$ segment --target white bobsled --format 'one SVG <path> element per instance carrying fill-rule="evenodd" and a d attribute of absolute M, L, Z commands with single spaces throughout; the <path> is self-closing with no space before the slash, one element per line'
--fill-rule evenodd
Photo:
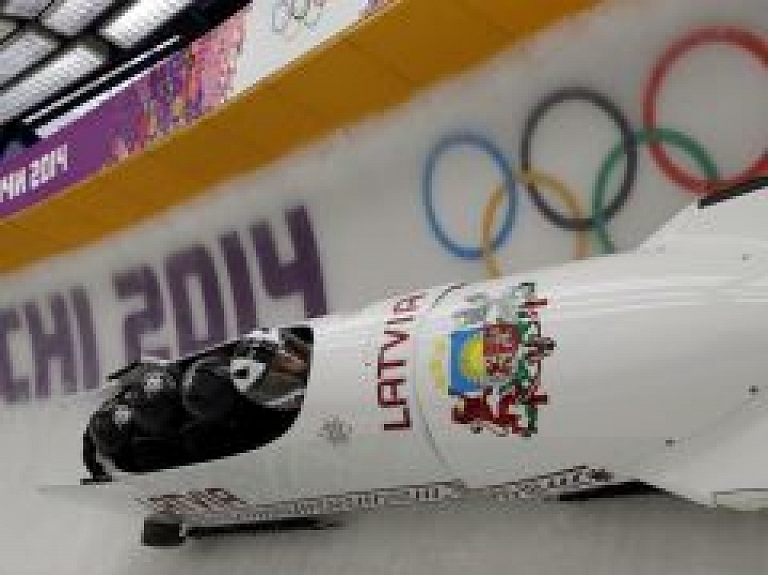
<path fill-rule="evenodd" d="M 145 543 L 158 544 L 180 543 L 186 531 L 216 526 L 285 520 L 383 506 L 435 501 L 477 494 L 506 498 L 549 497 L 633 481 L 654 485 L 703 504 L 755 509 L 768 505 L 768 425 L 765 376 L 768 367 L 768 249 L 768 178 L 713 195 L 687 208 L 638 250 L 487 282 L 427 289 L 370 306 L 357 314 L 311 320 L 280 330 L 303 341 L 305 369 L 299 383 L 273 383 L 272 393 L 259 396 L 258 386 L 266 383 L 247 370 L 253 366 L 232 351 L 236 341 L 176 362 L 178 386 L 184 393 L 184 372 L 202 358 L 218 354 L 242 405 L 258 404 L 261 411 L 245 411 L 243 426 L 233 424 L 233 433 L 253 433 L 229 442 L 221 429 L 201 456 L 184 456 L 190 440 L 186 436 L 172 457 L 126 471 L 100 454 L 100 477 L 79 489 L 134 501 L 152 514 L 145 527 Z M 280 411 L 279 426 L 266 431 L 252 420 L 265 410 Z M 284 391 L 292 393 L 292 405 L 266 404 Z"/>

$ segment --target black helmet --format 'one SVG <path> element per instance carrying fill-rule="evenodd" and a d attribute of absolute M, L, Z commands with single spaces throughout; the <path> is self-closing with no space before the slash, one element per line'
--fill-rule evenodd
<path fill-rule="evenodd" d="M 178 377 L 175 371 L 170 367 L 161 365 L 148 364 L 140 367 L 136 374 L 133 386 L 132 401 L 135 412 L 134 418 L 138 427 L 149 436 L 170 436 L 178 431 L 182 412 L 179 391 Z"/>
<path fill-rule="evenodd" d="M 208 421 L 222 418 L 233 409 L 236 398 L 236 391 L 232 384 L 229 372 L 229 360 L 225 357 L 213 356 L 200 358 L 190 366 L 184 374 L 182 384 L 182 403 L 187 412 L 199 420 L 204 420 Z"/>
<path fill-rule="evenodd" d="M 112 457 L 119 453 L 128 443 L 131 439 L 133 432 L 135 409 L 125 403 L 118 402 L 98 410 L 92 416 L 87 427 L 87 432 L 94 444 L 98 452 L 108 457 Z"/>

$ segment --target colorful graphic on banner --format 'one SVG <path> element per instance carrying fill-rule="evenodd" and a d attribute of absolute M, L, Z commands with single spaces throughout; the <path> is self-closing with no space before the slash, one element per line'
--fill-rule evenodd
<path fill-rule="evenodd" d="M 8 216 L 93 175 L 106 166 L 133 153 L 141 151 L 159 138 L 215 109 L 231 95 L 233 81 L 245 36 L 245 11 L 241 11 L 223 24 L 189 46 L 156 65 L 145 75 L 79 119 L 35 146 L 15 156 L 5 163 L 0 174 L 0 217 Z"/>
<path fill-rule="evenodd" d="M 117 161 L 129 155 L 143 150 L 151 143 L 159 138 L 213 110 L 227 99 L 231 93 L 238 56 L 242 49 L 245 30 L 243 13 L 239 13 L 185 50 L 176 53 L 150 70 L 147 74 L 131 85 L 118 97 L 126 104 L 121 108 L 122 116 L 109 133 L 110 151 L 109 161 Z"/>
<path fill-rule="evenodd" d="M 538 408 L 548 402 L 548 396 L 541 391 L 541 362 L 556 349 L 553 339 L 542 334 L 538 309 L 548 303 L 535 294 L 535 284 L 525 283 L 514 288 L 496 300 L 480 293 L 467 299 L 469 307 L 455 315 L 456 329 L 450 334 L 448 343 L 443 339 L 437 340 L 430 365 L 434 381 L 441 393 L 457 399 L 451 410 L 451 418 L 454 423 L 466 426 L 475 434 L 487 430 L 498 436 L 518 435 L 522 437 L 530 437 L 538 431 Z"/>
<path fill-rule="evenodd" d="M 385 7 L 393 2 L 393 0 L 368 0 L 367 4 L 363 11 L 363 16 L 368 16 L 372 15 Z"/>

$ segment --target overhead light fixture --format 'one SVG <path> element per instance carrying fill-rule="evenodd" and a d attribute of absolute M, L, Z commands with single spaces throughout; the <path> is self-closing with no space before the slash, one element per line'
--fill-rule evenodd
<path fill-rule="evenodd" d="M 142 62 L 155 54 L 171 47 L 181 41 L 181 37 L 177 35 L 154 47 L 148 51 L 115 68 L 113 68 L 101 75 L 96 79 L 63 96 L 45 107 L 40 109 L 29 115 L 24 117 L 25 122 L 34 124 L 42 118 L 48 116 L 57 109 L 76 99 L 90 90 L 98 88 L 108 83 L 117 76 L 132 67 L 137 67 Z M 145 70 L 140 70 L 114 88 L 109 89 L 90 99 L 83 107 L 92 108 L 98 105 L 104 100 L 112 97 L 116 93 L 122 90 L 129 84 L 134 82 Z M 39 130 L 47 130 L 46 125 Z M 57 122 L 58 118 L 52 121 Z M 65 115 L 70 113 L 66 111 Z"/>
<path fill-rule="evenodd" d="M 13 35 L 0 45 L 0 86 L 18 75 L 25 70 L 35 65 L 53 52 L 58 46 L 56 39 L 51 35 L 38 28 L 30 26 Z"/>
<path fill-rule="evenodd" d="M 40 20 L 47 28 L 64 35 L 71 37 L 78 34 L 109 8 L 115 0 L 58 0 L 49 6 L 42 15 Z"/>
<path fill-rule="evenodd" d="M 108 58 L 106 47 L 82 42 L 72 46 L 47 62 L 38 69 L 0 92 L 0 123 L 14 119 L 64 89 L 95 72 L 106 64 Z"/>
<path fill-rule="evenodd" d="M 0 0 L 0 13 L 10 16 L 28 19 L 34 18 L 46 8 L 51 0 Z"/>
<path fill-rule="evenodd" d="M 122 10 L 103 27 L 101 31 L 102 36 L 124 49 L 132 48 L 191 4 L 194 0 L 138 0 L 129 6 Z"/>

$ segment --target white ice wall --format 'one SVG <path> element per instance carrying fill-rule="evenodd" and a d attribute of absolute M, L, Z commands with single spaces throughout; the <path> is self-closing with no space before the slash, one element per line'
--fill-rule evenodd
<path fill-rule="evenodd" d="M 412 515 L 401 528 L 396 518 L 362 528 L 363 549 L 394 548 L 393 541 L 402 541 L 403 553 L 395 566 L 377 558 L 370 566 L 354 534 L 336 533 L 298 537 L 313 551 L 296 550 L 285 535 L 277 547 L 292 558 L 284 562 L 267 541 L 220 544 L 207 543 L 161 558 L 134 550 L 135 534 L 124 532 L 126 523 L 93 513 L 79 517 L 72 508 L 48 502 L 31 493 L 37 484 L 73 480 L 79 452 L 79 430 L 94 398 L 85 392 L 63 398 L 61 390 L 68 382 L 84 388 L 84 345 L 74 318 L 71 287 L 82 286 L 94 317 L 100 371 L 120 366 L 126 353 L 125 319 L 146 305 L 142 297 L 119 297 L 114 277 L 146 264 L 158 281 L 165 318 L 158 330 L 148 329 L 142 340 L 145 347 L 167 346 L 175 354 L 183 336 L 167 276 L 168 260 L 200 246 L 217 270 L 218 299 L 226 318 L 226 332 L 234 334 L 238 318 L 230 274 L 223 256 L 220 235 L 234 233 L 244 249 L 262 324 L 302 317 L 307 299 L 296 293 L 283 296 L 268 293 L 249 229 L 260 221 L 268 223 L 283 262 L 293 259 L 296 245 L 284 217 L 300 206 L 307 215 L 316 248 L 314 252 L 320 261 L 324 303 L 328 310 L 349 309 L 380 297 L 417 286 L 486 277 L 484 263 L 456 258 L 437 241 L 425 216 L 423 179 L 429 155 L 446 135 L 469 132 L 498 149 L 512 166 L 519 166 L 522 129 L 533 107 L 562 86 L 591 88 L 613 101 L 637 131 L 642 125 L 641 94 L 656 60 L 672 42 L 697 29 L 715 25 L 737 27 L 756 39 L 761 59 L 729 45 L 703 46 L 682 57 L 670 70 L 659 99 L 662 125 L 688 133 L 711 154 L 722 174 L 735 174 L 764 154 L 768 140 L 768 10 L 764 0 L 649 0 L 618 2 L 545 33 L 531 43 L 500 56 L 486 67 L 423 95 L 393 113 L 342 132 L 259 173 L 222 184 L 207 197 L 103 243 L 3 279 L 0 309 L 18 317 L 20 325 L 6 333 L 13 374 L 33 381 L 37 376 L 25 303 L 38 306 L 51 329 L 50 295 L 62 294 L 73 331 L 77 382 L 63 381 L 59 361 L 51 361 L 52 393 L 17 404 L 3 406 L 0 418 L 0 502 L 0 573 L 134 572 L 211 571 L 221 565 L 234 572 L 255 572 L 264 556 L 272 571 L 285 564 L 289 572 L 356 572 L 401 572 L 437 568 L 447 572 L 466 572 L 471 558 L 480 572 L 502 564 L 504 553 L 519 571 L 546 573 L 575 564 L 579 574 L 591 560 L 596 572 L 657 573 L 758 573 L 766 565 L 760 535 L 768 524 L 727 514 L 713 515 L 681 505 L 655 513 L 629 506 L 626 512 L 645 526 L 642 545 L 632 538 L 635 527 L 619 518 L 624 510 L 574 520 L 599 541 L 577 545 L 572 531 L 534 511 L 510 512 L 510 531 L 504 530 L 504 517 L 475 510 L 472 520 L 447 519 L 435 535 L 424 534 L 426 516 Z M 618 140 L 615 126 L 595 108 L 572 102 L 552 108 L 534 135 L 535 167 L 566 182 L 587 207 L 599 164 Z M 432 192 L 439 221 L 457 242 L 478 243 L 483 208 L 501 178 L 489 156 L 465 147 L 448 151 L 438 162 Z M 631 199 L 609 226 L 620 250 L 633 247 L 693 197 L 670 182 L 641 146 Z M 570 259 L 575 235 L 553 227 L 521 192 L 517 197 L 517 218 L 510 237 L 496 253 L 505 271 L 519 271 Z M 199 277 L 192 274 L 184 287 L 198 337 L 210 330 L 211 311 L 203 308 Z M 534 542 L 514 534 L 526 521 L 536 525 L 541 541 L 564 550 L 562 563 L 533 552 Z M 470 554 L 446 562 L 434 537 L 472 541 Z M 679 557 L 669 542 L 677 537 L 686 553 L 701 553 L 704 561 Z M 219 548 L 235 554 L 208 559 L 207 550 Z M 619 549 L 630 549 L 631 564 L 616 558 Z M 421 546 L 435 555 L 423 560 Z M 602 528 L 605 519 L 616 531 Z"/>

